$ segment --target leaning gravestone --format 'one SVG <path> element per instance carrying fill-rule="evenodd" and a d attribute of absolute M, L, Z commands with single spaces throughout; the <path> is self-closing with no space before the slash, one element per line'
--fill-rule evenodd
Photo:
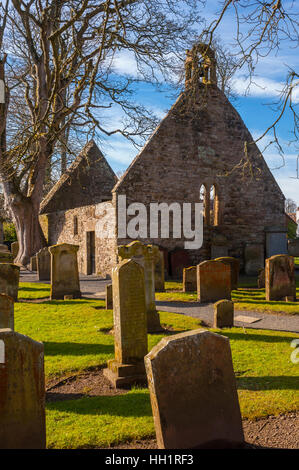
<path fill-rule="evenodd" d="M 78 269 L 77 254 L 79 246 L 64 243 L 63 244 L 55 245 L 48 248 L 51 255 L 51 299 L 64 299 L 64 295 L 71 295 L 75 298 L 81 298 Z"/>
<path fill-rule="evenodd" d="M 155 284 L 154 261 L 155 256 L 157 256 L 158 248 L 157 246 L 149 245 L 145 245 L 139 241 L 134 241 L 127 245 L 122 245 L 118 247 L 118 254 L 121 260 L 128 259 L 132 259 L 142 266 L 144 270 L 145 288 L 146 304 L 147 322 L 148 332 L 153 333 L 163 331 L 163 329 L 160 324 L 160 318 L 157 312 L 155 302 Z"/>
<path fill-rule="evenodd" d="M 44 449 L 46 445 L 45 412 L 45 390 L 44 367 L 44 348 L 42 344 L 9 329 L 0 329 L 0 449 Z"/>
<path fill-rule="evenodd" d="M 14 330 L 14 299 L 6 294 L 1 293 L 0 296 L 0 329 L 11 328 L 9 329 Z"/>
<path fill-rule="evenodd" d="M 14 259 L 17 257 L 19 250 L 19 245 L 18 241 L 16 241 L 11 244 L 11 252 Z"/>
<path fill-rule="evenodd" d="M 145 296 L 145 292 L 144 271 L 141 265 L 132 260 L 124 260 L 112 270 L 113 304 L 114 328 L 115 350 L 115 359 L 108 361 L 108 367 L 104 370 L 104 374 L 115 387 L 129 388 L 134 384 L 146 384 L 146 378 L 144 362 L 144 357 L 147 353 L 147 326 Z"/>
<path fill-rule="evenodd" d="M 5 244 L 1 243 L 0 246 L 0 252 L 9 252 L 8 246 Z"/>
<path fill-rule="evenodd" d="M 51 256 L 48 248 L 44 246 L 36 255 L 37 263 L 37 267 L 38 279 L 41 280 L 50 280 L 51 264 Z"/>
<path fill-rule="evenodd" d="M 183 292 L 193 292 L 197 290 L 197 267 L 195 266 L 190 266 L 192 267 L 184 268 L 183 271 Z"/>
<path fill-rule="evenodd" d="M 265 276 L 266 294 L 266 300 L 269 301 L 279 300 L 296 301 L 296 288 L 295 271 L 294 258 L 287 255 L 276 255 L 266 260 Z"/>
<path fill-rule="evenodd" d="M 16 265 L 12 264 L 4 263 L 0 263 L 0 293 L 4 293 L 8 295 L 14 299 L 14 301 L 18 301 L 18 293 L 19 283 L 20 267 Z"/>
<path fill-rule="evenodd" d="M 229 265 L 215 260 L 208 260 L 210 261 L 205 261 L 197 265 L 197 293 L 199 302 L 214 302 L 223 299 L 231 300 L 231 269 Z"/>
<path fill-rule="evenodd" d="M 205 330 L 196 330 L 164 338 L 157 344 L 145 358 L 145 362 L 158 446 L 157 448 L 174 449 L 213 448 L 236 447 L 244 443 L 241 417 L 229 341 L 226 337 Z"/>
<path fill-rule="evenodd" d="M 221 257 L 214 260 L 216 261 L 220 261 L 225 264 L 229 265 L 231 269 L 231 289 L 233 290 L 237 290 L 238 288 L 239 277 L 240 267 L 240 261 L 236 258 L 226 256 L 228 257 Z"/>
<path fill-rule="evenodd" d="M 106 310 L 113 309 L 113 293 L 112 284 L 108 284 L 107 286 L 106 284 L 106 291 L 105 300 L 105 304 Z"/>
<path fill-rule="evenodd" d="M 234 323 L 234 305 L 232 301 L 228 300 L 220 300 L 214 304 L 214 321 L 213 326 L 214 328 L 233 327 Z"/>
<path fill-rule="evenodd" d="M 161 252 L 157 246 L 158 250 L 154 250 L 154 265 L 155 285 L 155 291 L 160 292 L 164 292 L 165 290 L 165 283 L 164 262 L 164 255 L 162 251 Z"/>

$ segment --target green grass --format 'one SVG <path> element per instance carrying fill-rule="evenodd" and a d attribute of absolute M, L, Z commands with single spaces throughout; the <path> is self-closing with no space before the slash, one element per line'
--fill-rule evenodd
<path fill-rule="evenodd" d="M 299 257 L 296 257 L 294 258 L 295 262 L 295 266 L 299 267 Z"/>
<path fill-rule="evenodd" d="M 50 296 L 50 285 L 48 284 L 36 283 L 20 283 L 19 287 L 19 291 L 18 298 L 21 299 L 33 299 L 46 298 Z"/>
<path fill-rule="evenodd" d="M 16 303 L 15 308 L 15 325 L 17 331 L 45 343 L 45 367 L 47 380 L 75 374 L 92 367 L 103 366 L 107 360 L 114 356 L 113 337 L 104 333 L 113 326 L 112 311 L 105 311 L 103 301 L 82 299 L 65 301 L 47 301 L 41 304 L 31 303 Z M 217 331 L 230 338 L 235 374 L 236 372 L 242 417 L 255 418 L 299 409 L 299 365 L 290 362 L 290 342 L 299 335 L 281 332 L 234 328 Z M 133 439 L 139 439 L 155 435 L 148 390 L 144 389 L 135 389 L 123 395 L 90 397 L 47 403 L 47 433 L 48 447 L 53 448 L 103 447 Z M 181 315 L 164 312 L 160 312 L 161 323 L 176 332 L 199 328 L 199 320 Z M 159 342 L 163 335 L 149 335 L 149 349 Z M 39 298 L 41 285 L 36 285 L 36 291 L 25 291 L 33 298 Z"/>

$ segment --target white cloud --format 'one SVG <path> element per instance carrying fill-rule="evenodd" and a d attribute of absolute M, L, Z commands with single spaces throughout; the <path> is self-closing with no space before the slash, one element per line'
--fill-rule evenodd
<path fill-rule="evenodd" d="M 285 83 L 281 81 L 271 80 L 273 79 L 262 77 L 253 77 L 251 84 L 249 79 L 241 76 L 234 78 L 232 85 L 234 90 L 238 95 L 242 95 L 246 92 L 248 92 L 248 96 L 259 97 L 272 97 L 276 98 L 280 97 L 285 85 Z M 292 99 L 294 103 L 299 103 L 299 81 L 297 81 L 297 86 L 293 90 L 292 95 Z"/>

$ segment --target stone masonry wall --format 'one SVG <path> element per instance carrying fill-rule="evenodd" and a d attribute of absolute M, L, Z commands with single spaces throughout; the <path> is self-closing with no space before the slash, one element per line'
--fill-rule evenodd
<path fill-rule="evenodd" d="M 88 271 L 88 247 L 87 232 L 95 232 L 95 272 L 102 277 L 110 276 L 112 267 L 116 264 L 116 249 L 114 233 L 115 225 L 113 208 L 110 202 L 103 202 L 98 204 L 80 207 L 66 211 L 59 211 L 40 216 L 40 221 L 49 245 L 59 244 L 64 242 L 79 245 L 78 258 L 79 273 L 90 274 Z M 78 234 L 74 234 L 74 218 L 77 217 Z M 110 232 L 110 238 L 106 237 L 103 231 Z"/>

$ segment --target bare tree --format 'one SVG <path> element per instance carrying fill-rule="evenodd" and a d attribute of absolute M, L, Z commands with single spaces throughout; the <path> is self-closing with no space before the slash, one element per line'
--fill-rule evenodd
<path fill-rule="evenodd" d="M 193 27 L 199 23 L 198 7 L 201 2 L 197 0 L 81 0 L 10 0 L 1 10 L 2 23 L 0 51 L 10 53 L 4 68 L 5 56 L 0 65 L 0 78 L 6 81 L 6 99 L 1 108 L 1 130 L 0 173 L 6 202 L 10 209 L 16 228 L 20 247 L 17 262 L 24 264 L 46 243 L 40 226 L 38 217 L 46 176 L 58 147 L 71 152 L 65 135 L 70 131 L 91 138 L 97 133 L 109 136 L 118 132 L 130 139 L 140 136 L 147 137 L 156 121 L 152 113 L 132 100 L 132 77 L 116 74 L 114 65 L 121 52 L 132 55 L 137 63 L 138 80 L 158 81 L 159 75 L 166 78 L 174 66 L 177 57 L 195 35 Z M 102 115 L 112 110 L 116 117 L 111 125 L 106 125 Z M 6 121 L 11 111 L 12 128 L 7 127 L 8 138 L 6 143 Z"/>
<path fill-rule="evenodd" d="M 293 199 L 289 198 L 288 197 L 285 201 L 285 209 L 286 213 L 295 213 L 297 209 L 297 205 L 295 201 Z"/>
<path fill-rule="evenodd" d="M 215 20 L 208 24 L 201 34 L 201 39 L 211 45 L 224 18 L 229 14 L 232 27 L 232 36 L 235 29 L 235 34 L 232 38 L 232 48 L 238 68 L 247 71 L 250 85 L 254 80 L 255 70 L 259 61 L 273 53 L 279 55 L 282 44 L 288 43 L 293 49 L 299 46 L 299 17 L 298 8 L 294 0 L 287 1 L 279 0 L 225 0 L 218 2 L 219 10 Z M 293 126 L 290 130 L 293 134 L 293 143 L 298 141 L 299 124 L 298 105 L 295 95 L 299 86 L 299 72 L 287 64 L 286 70 L 285 83 L 278 100 L 270 105 L 275 114 L 272 123 L 256 141 L 260 141 L 267 134 L 273 135 L 269 145 L 275 144 L 279 153 L 283 158 L 283 149 L 278 134 L 278 125 L 288 109 L 293 117 Z M 297 176 L 299 179 L 299 173 L 297 168 Z"/>

